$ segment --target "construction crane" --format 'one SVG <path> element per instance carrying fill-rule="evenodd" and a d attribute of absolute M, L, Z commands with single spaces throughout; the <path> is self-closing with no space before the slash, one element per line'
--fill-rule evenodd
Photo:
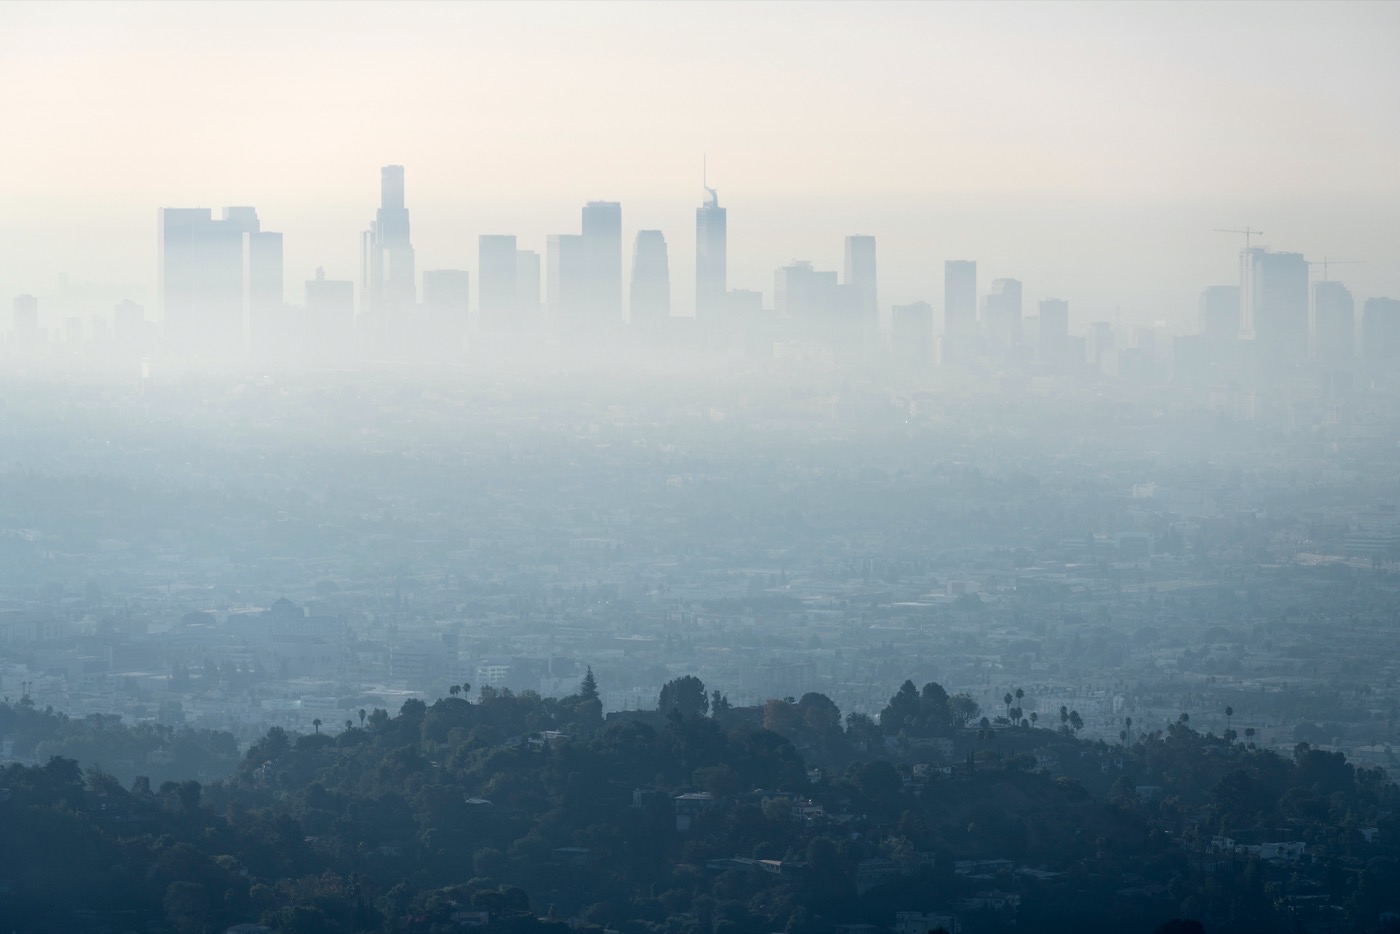
<path fill-rule="evenodd" d="M 1264 231 L 1247 226 L 1244 228 L 1235 228 L 1227 229 L 1217 228 L 1214 232 L 1223 232 L 1239 234 L 1243 234 L 1245 238 L 1245 249 L 1248 250 L 1250 246 L 1250 240 L 1252 236 L 1262 236 Z"/>
<path fill-rule="evenodd" d="M 1325 258 L 1319 261 L 1306 261 L 1309 266 L 1322 266 L 1322 281 L 1330 281 L 1328 274 L 1328 267 L 1331 265 L 1356 264 L 1364 264 L 1366 261 L 1348 260 L 1332 260 Z"/>

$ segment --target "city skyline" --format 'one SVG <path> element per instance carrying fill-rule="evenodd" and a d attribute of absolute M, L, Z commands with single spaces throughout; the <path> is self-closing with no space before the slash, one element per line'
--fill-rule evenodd
<path fill-rule="evenodd" d="M 1400 200 L 1389 166 L 1400 147 L 1397 65 L 1384 46 L 1398 15 L 1390 5 L 1277 5 L 1261 18 L 1244 7 L 1166 6 L 881 6 L 870 16 L 840 3 L 793 13 L 782 5 L 554 8 L 533 31 L 526 14 L 506 6 L 358 5 L 332 22 L 315 7 L 230 7 L 64 6 L 81 17 L 22 2 L 0 12 L 12 42 L 0 73 L 13 88 L 5 109 L 32 141 L 7 153 L 12 178 L 22 178 L 0 245 L 0 290 L 52 294 L 59 274 L 153 307 L 155 259 L 148 235 L 156 207 L 185 204 L 255 204 L 267 224 L 286 233 L 286 298 L 320 266 L 334 279 L 359 279 L 355 234 L 375 204 L 363 177 L 385 163 L 410 166 L 418 268 L 473 268 L 480 234 L 515 233 L 522 248 L 544 253 L 547 234 L 569 228 L 578 203 L 601 198 L 625 204 L 623 243 L 645 228 L 663 230 L 672 249 L 673 311 L 688 316 L 694 307 L 692 228 L 701 163 L 737 219 L 730 222 L 729 286 L 768 290 L 772 270 L 796 258 L 839 269 L 842 237 L 859 230 L 881 238 L 881 307 L 937 298 L 943 258 L 978 256 L 983 279 L 1019 277 L 1031 294 L 1069 298 L 1075 320 L 1189 321 L 1200 283 L 1226 281 L 1237 247 L 1214 227 L 1261 226 L 1274 249 L 1368 260 L 1344 274 L 1358 295 L 1395 294 L 1400 246 L 1388 222 Z M 364 52 L 414 36 L 415 66 L 367 77 Z M 259 64 L 232 82 L 219 67 L 240 55 Z M 488 96 L 478 90 L 500 74 L 508 86 Z M 794 28 L 821 43 L 788 42 Z M 632 89 L 640 68 L 651 90 Z M 492 42 L 517 56 L 507 66 Z M 1286 52 L 1306 39 L 1307 56 Z"/>

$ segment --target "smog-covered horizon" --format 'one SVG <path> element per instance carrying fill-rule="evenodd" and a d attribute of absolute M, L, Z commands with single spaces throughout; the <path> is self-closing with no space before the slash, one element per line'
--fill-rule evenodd
<path fill-rule="evenodd" d="M 1400 335 L 1400 5 L 1343 3 L 66 3 L 0 3 L 0 514 L 0 929 L 17 934 L 1231 934 L 1400 932 Z"/>

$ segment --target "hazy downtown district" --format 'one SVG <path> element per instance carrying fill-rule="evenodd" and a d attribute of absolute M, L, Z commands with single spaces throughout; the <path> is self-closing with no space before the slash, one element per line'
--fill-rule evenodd
<path fill-rule="evenodd" d="M 1400 4 L 368 3 L 44 4 L 0 4 L 0 296 L 0 927 L 13 934 L 989 934 L 1020 931 L 1174 934 L 1400 932 L 1400 8 Z"/>

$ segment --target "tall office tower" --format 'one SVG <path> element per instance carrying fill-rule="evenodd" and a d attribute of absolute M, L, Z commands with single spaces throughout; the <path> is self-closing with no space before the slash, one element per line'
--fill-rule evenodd
<path fill-rule="evenodd" d="M 579 330 L 583 328 L 582 317 L 585 306 L 587 269 L 584 239 L 581 235 L 549 235 L 547 242 L 546 257 L 546 303 L 551 326 L 557 329 Z"/>
<path fill-rule="evenodd" d="M 1352 294 L 1342 283 L 1333 281 L 1320 281 L 1313 286 L 1313 357 L 1321 365 L 1332 367 L 1347 366 L 1355 357 L 1355 304 Z"/>
<path fill-rule="evenodd" d="M 1019 346 L 1022 320 L 1022 286 L 1018 280 L 1006 278 L 992 280 L 988 294 L 984 299 L 981 324 L 983 332 L 995 352 L 1011 353 Z"/>
<path fill-rule="evenodd" d="M 1361 353 L 1363 360 L 1374 368 L 1390 370 L 1400 364 L 1400 299 L 1378 297 L 1368 299 L 1363 307 Z"/>
<path fill-rule="evenodd" d="M 949 260 L 945 262 L 944 303 L 944 319 L 943 328 L 945 357 L 950 349 L 954 351 L 965 350 L 970 342 L 975 338 L 977 330 L 977 261 L 961 260 Z"/>
<path fill-rule="evenodd" d="M 621 324 L 623 310 L 621 204 L 614 202 L 588 202 L 582 210 L 582 236 L 586 267 L 585 304 L 584 314 L 593 330 Z"/>
<path fill-rule="evenodd" d="M 912 368 L 932 366 L 934 355 L 934 313 L 931 305 L 923 301 L 905 305 L 897 305 L 892 307 L 890 332 L 892 356 L 897 364 Z"/>
<path fill-rule="evenodd" d="M 696 211 L 696 294 L 695 317 L 699 322 L 707 324 L 717 316 L 722 316 L 726 308 L 727 278 L 727 209 L 720 207 L 716 190 L 705 186 L 706 200 Z"/>
<path fill-rule="evenodd" d="M 527 323 L 534 324 L 539 321 L 541 309 L 541 258 L 539 252 L 528 250 L 518 250 L 516 256 L 516 298 L 518 311 L 522 319 Z"/>
<path fill-rule="evenodd" d="M 285 329 L 284 298 L 283 239 L 281 233 L 249 229 L 244 232 L 244 292 L 245 312 L 251 348 L 262 349 L 277 342 Z M 251 220 L 252 225 L 257 226 L 255 215 Z"/>
<path fill-rule="evenodd" d="M 354 328 L 355 307 L 354 302 L 354 282 L 347 280 L 327 280 L 323 268 L 317 268 L 314 279 L 305 282 L 305 304 L 311 340 L 322 349 L 338 355 L 347 350 Z"/>
<path fill-rule="evenodd" d="M 662 327 L 670 316 L 670 281 L 667 245 L 662 232 L 658 230 L 642 230 L 637 233 L 633 251 L 629 301 L 629 323 L 639 331 L 654 333 Z"/>
<path fill-rule="evenodd" d="M 1240 287 L 1236 286 L 1219 285 L 1208 287 L 1202 291 L 1198 301 L 1198 332 L 1212 345 L 1225 345 L 1233 342 L 1239 338 L 1241 327 Z"/>
<path fill-rule="evenodd" d="M 425 321 L 423 336 L 428 340 L 422 347 L 432 356 L 449 358 L 458 355 L 464 350 L 470 304 L 470 276 L 466 270 L 443 269 L 424 271 L 423 276 L 423 310 Z"/>
<path fill-rule="evenodd" d="M 872 236 L 852 235 L 846 237 L 844 247 L 844 283 L 856 290 L 860 297 L 860 315 L 863 333 L 869 338 L 879 332 L 880 318 L 877 291 L 876 239 Z"/>
<path fill-rule="evenodd" d="M 1043 299 L 1039 304 L 1038 356 L 1042 360 L 1057 368 L 1068 362 L 1069 334 L 1069 315 L 1068 302 L 1060 299 Z"/>
<path fill-rule="evenodd" d="M 500 331 L 518 325 L 518 284 L 517 261 L 518 254 L 516 237 L 512 235 L 480 235 L 479 240 L 478 301 L 479 328 L 483 331 Z"/>
<path fill-rule="evenodd" d="M 34 295 L 23 294 L 15 297 L 13 302 L 12 323 L 10 342 L 13 346 L 31 346 L 40 342 L 39 313 L 38 299 Z"/>
<path fill-rule="evenodd" d="M 177 351 L 220 356 L 244 350 L 249 311 L 270 316 L 282 300 L 282 235 L 262 231 L 253 207 L 228 207 L 216 221 L 208 208 L 167 208 L 159 210 L 158 279 L 161 314 L 168 342 Z"/>
<path fill-rule="evenodd" d="M 1309 339 L 1308 288 L 1308 267 L 1302 253 L 1275 253 L 1262 248 L 1253 247 L 1242 251 L 1241 319 L 1241 337 L 1253 341 L 1256 358 L 1263 371 L 1271 372 L 1307 360 Z"/>
<path fill-rule="evenodd" d="M 370 228 L 362 234 L 362 275 L 361 290 L 362 310 L 384 326 L 389 316 L 407 314 L 416 302 L 415 257 L 410 237 L 410 218 L 405 203 L 404 168 L 400 165 L 389 165 L 381 168 L 381 202 Z"/>

